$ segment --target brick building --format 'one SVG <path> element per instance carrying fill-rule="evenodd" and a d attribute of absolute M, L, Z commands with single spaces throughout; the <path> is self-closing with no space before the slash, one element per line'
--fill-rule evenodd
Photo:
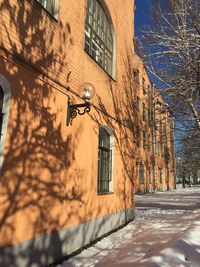
<path fill-rule="evenodd" d="M 135 116 L 135 152 L 135 166 L 134 170 L 135 180 L 135 193 L 143 193 L 155 190 L 154 189 L 153 168 L 153 126 L 152 122 L 153 114 L 153 86 L 149 78 L 144 65 L 140 58 L 135 54 L 134 57 L 134 81 L 135 99 L 135 103 L 136 107 L 134 116 Z"/>
<path fill-rule="evenodd" d="M 164 191 L 174 189 L 176 184 L 175 179 L 175 168 L 174 163 L 175 165 L 174 150 L 174 129 L 173 114 L 165 103 L 159 90 L 155 90 L 154 95 L 154 115 L 155 119 L 154 130 L 154 139 L 155 171 L 155 189 L 160 191 Z"/>
<path fill-rule="evenodd" d="M 126 223 L 134 218 L 134 203 L 132 149 L 132 135 L 128 125 L 125 105 L 129 92 L 124 91 L 129 81 L 126 66 L 133 55 L 134 47 L 133 37 L 134 33 L 134 1 L 111 0 L 49 1 L 25 1 L 9 0 L 0 2 L 0 82 L 3 103 L 2 110 L 3 114 L 1 144 L 0 217 L 0 266 L 45 266 L 78 249 L 114 229 Z M 91 111 L 82 116 L 78 115 L 73 121 L 72 125 L 66 126 L 68 104 L 69 96 L 71 104 L 85 103 L 79 96 L 79 87 L 87 81 L 95 87 L 95 94 L 91 101 Z M 129 147 L 124 145 L 130 143 Z"/>
<path fill-rule="evenodd" d="M 76 1 L 54 0 L 33 0 L 29 1 L 17 0 L 0 0 L 0 74 L 1 120 L 0 167 L 1 171 L 0 184 L 0 266 L 45 266 L 79 249 L 114 229 L 119 227 L 134 218 L 134 194 L 139 175 L 144 173 L 144 166 L 148 177 L 149 191 L 153 190 L 152 170 L 151 165 L 153 132 L 150 124 L 152 101 L 152 87 L 144 67 L 134 52 L 134 0 L 82 0 Z M 72 125 L 68 119 L 70 105 L 86 104 L 80 112 L 92 110 L 81 116 L 75 113 Z M 95 94 L 88 105 L 82 97 L 88 96 L 91 85 L 95 88 Z M 147 179 L 143 174 L 141 186 L 142 191 L 146 188 Z M 141 90 L 140 83 L 144 83 Z"/>
<path fill-rule="evenodd" d="M 174 145 L 173 134 L 174 130 L 173 123 L 173 115 L 164 101 L 161 94 L 162 91 L 155 89 L 147 73 L 144 65 L 140 58 L 136 55 L 134 55 L 134 82 L 135 100 L 136 110 L 134 115 L 135 125 L 135 138 L 136 146 L 135 150 L 136 154 L 135 158 L 134 178 L 135 192 L 140 194 L 157 191 L 164 191 L 174 189 L 175 185 L 174 158 Z"/>

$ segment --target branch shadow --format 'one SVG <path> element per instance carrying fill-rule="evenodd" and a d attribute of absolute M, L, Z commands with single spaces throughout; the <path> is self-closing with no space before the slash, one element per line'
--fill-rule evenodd
<path fill-rule="evenodd" d="M 60 99 L 53 80 L 49 84 L 48 79 L 53 75 L 59 83 L 64 73 L 66 74 L 65 83 L 70 73 L 67 58 L 67 49 L 63 49 L 63 43 L 69 48 L 72 44 L 70 23 L 55 22 L 41 7 L 36 1 L 7 0 L 0 3 L 1 27 L 0 35 L 1 63 L 1 72 L 9 82 L 11 86 L 10 112 L 4 154 L 4 159 L 0 179 L 0 253 L 0 266 L 21 266 L 20 262 L 16 262 L 16 257 L 23 259 L 27 258 L 26 266 L 45 266 L 63 256 L 62 245 L 68 236 L 61 237 L 57 231 L 65 228 L 71 218 L 75 218 L 76 221 L 81 222 L 85 220 L 84 215 L 79 214 L 79 205 L 86 205 L 83 196 L 84 189 L 82 183 L 83 170 L 77 166 L 74 153 L 79 145 L 81 130 L 72 132 L 65 130 L 67 94 L 63 91 L 63 100 Z M 12 248 L 13 244 L 23 248 L 23 240 L 28 240 L 24 254 Z M 38 245 L 37 237 L 48 236 L 48 242 L 44 237 Z M 53 255 L 49 260 L 49 253 Z M 48 247 L 47 251 L 43 247 Z"/>

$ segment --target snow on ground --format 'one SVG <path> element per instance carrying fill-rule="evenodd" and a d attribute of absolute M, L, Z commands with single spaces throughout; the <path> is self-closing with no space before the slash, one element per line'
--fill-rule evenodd
<path fill-rule="evenodd" d="M 192 267 L 200 267 L 200 188 L 187 188 L 169 192 L 158 192 L 154 194 L 140 195 L 136 197 L 136 216 L 135 220 L 116 232 L 104 238 L 89 248 L 60 265 L 60 267 L 115 267 Z"/>

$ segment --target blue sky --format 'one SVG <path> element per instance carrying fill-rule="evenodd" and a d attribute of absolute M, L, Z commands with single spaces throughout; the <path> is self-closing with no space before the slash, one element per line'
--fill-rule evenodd
<path fill-rule="evenodd" d="M 155 2 L 157 0 L 135 0 L 136 9 L 135 16 L 135 34 L 136 38 L 139 34 L 140 29 L 146 25 L 147 25 L 151 24 L 151 20 L 149 14 L 152 6 Z M 151 80 L 159 87 L 161 87 L 160 83 L 150 74 L 149 75 Z M 175 135 L 175 147 L 176 145 L 176 148 L 179 143 L 180 142 L 176 141 L 176 137 L 179 141 L 180 135 L 180 133 Z M 162 5 L 162 2 L 161 3 Z"/>
<path fill-rule="evenodd" d="M 135 35 L 138 36 L 138 30 L 142 27 L 150 23 L 150 21 L 149 14 L 151 5 L 153 1 L 154 0 L 135 0 L 136 9 L 135 16 Z"/>
<path fill-rule="evenodd" d="M 150 12 L 152 4 L 156 2 L 154 1 L 161 1 L 159 0 L 135 0 L 136 9 L 135 16 L 135 36 L 137 37 L 139 34 L 140 29 L 146 25 L 148 25 L 151 23 L 150 16 Z M 150 74 L 149 75 L 151 80 L 152 80 L 160 89 L 162 85 Z M 175 135 L 175 146 L 177 147 L 179 144 L 178 140 L 180 139 L 180 133 L 179 133 Z M 179 127 L 179 125 L 175 125 L 178 127 Z M 160 2 L 161 4 L 163 3 L 161 2 Z"/>
<path fill-rule="evenodd" d="M 139 36 L 139 32 L 143 26 L 144 27 L 146 25 L 150 25 L 151 23 L 150 12 L 152 7 L 155 3 L 159 3 L 162 5 L 164 2 L 164 0 L 135 0 L 136 9 L 135 16 L 135 36 L 137 37 Z M 157 79 L 150 74 L 152 73 L 149 73 L 149 76 L 152 82 L 159 88 L 163 88 L 164 85 Z"/>
<path fill-rule="evenodd" d="M 150 16 L 150 12 L 151 6 L 154 0 L 135 0 L 136 9 L 135 16 L 135 36 L 137 37 L 139 36 L 139 32 L 143 26 L 148 25 L 151 23 Z M 150 79 L 154 82 L 155 82 L 153 77 L 150 74 Z M 159 0 L 155 0 L 157 1 Z"/>

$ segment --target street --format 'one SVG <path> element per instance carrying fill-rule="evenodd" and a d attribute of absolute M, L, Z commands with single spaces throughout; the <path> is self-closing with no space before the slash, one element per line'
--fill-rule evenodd
<path fill-rule="evenodd" d="M 158 192 L 153 194 L 139 195 L 136 196 L 136 216 L 135 220 L 116 232 L 104 238 L 89 248 L 83 251 L 79 254 L 60 265 L 60 267 L 90 267 L 94 266 L 101 267 L 127 267 L 131 266 L 136 267 L 200 267 L 200 187 L 192 188 L 180 189 L 169 192 Z"/>

